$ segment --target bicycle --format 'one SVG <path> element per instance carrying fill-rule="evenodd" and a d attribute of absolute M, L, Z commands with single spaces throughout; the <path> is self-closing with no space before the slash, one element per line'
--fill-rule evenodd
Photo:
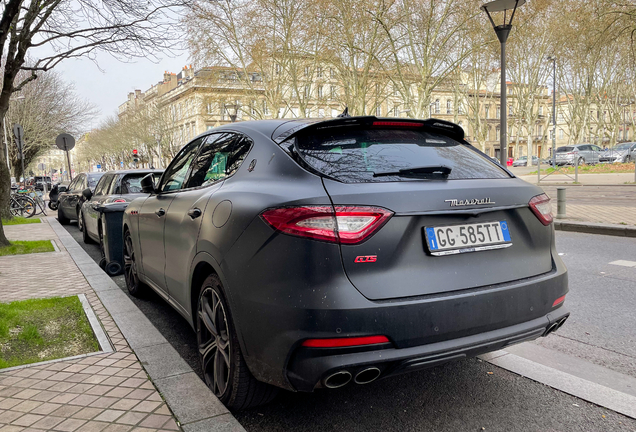
<path fill-rule="evenodd" d="M 20 216 L 24 217 L 29 218 L 35 215 L 37 209 L 37 205 L 29 196 L 17 194 L 11 196 L 10 201 L 10 212 L 12 216 L 16 217 Z"/>
<path fill-rule="evenodd" d="M 42 197 L 44 193 L 35 190 L 33 186 L 29 186 L 24 189 L 16 191 L 18 195 L 25 196 L 31 199 L 35 206 L 35 215 L 42 214 L 48 216 L 45 210 L 46 204 Z"/>

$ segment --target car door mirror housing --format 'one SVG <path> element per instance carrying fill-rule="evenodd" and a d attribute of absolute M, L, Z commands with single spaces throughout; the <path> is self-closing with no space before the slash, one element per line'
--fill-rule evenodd
<path fill-rule="evenodd" d="M 141 188 L 144 193 L 152 194 L 157 192 L 156 191 L 153 179 L 153 174 L 148 174 L 140 180 L 140 181 Z"/>
<path fill-rule="evenodd" d="M 82 191 L 82 193 L 83 197 L 87 200 L 90 200 L 93 194 L 90 188 L 87 188 Z"/>

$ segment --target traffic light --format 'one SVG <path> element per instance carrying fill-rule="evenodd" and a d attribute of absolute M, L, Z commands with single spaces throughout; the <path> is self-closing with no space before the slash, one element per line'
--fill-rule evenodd
<path fill-rule="evenodd" d="M 136 163 L 139 161 L 138 149 L 133 149 L 133 162 Z"/>

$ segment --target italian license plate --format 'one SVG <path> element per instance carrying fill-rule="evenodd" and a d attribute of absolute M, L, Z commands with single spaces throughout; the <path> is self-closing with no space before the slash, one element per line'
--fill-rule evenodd
<path fill-rule="evenodd" d="M 433 255 L 439 256 L 506 248 L 512 245 L 509 229 L 506 221 L 493 221 L 495 222 L 433 227 L 424 227 L 425 238 L 429 252 Z"/>

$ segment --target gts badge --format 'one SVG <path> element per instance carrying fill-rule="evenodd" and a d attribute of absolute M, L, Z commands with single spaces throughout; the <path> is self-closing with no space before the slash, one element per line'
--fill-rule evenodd
<path fill-rule="evenodd" d="M 377 260 L 377 255 L 372 255 L 368 256 L 357 256 L 354 261 L 356 263 L 367 263 L 376 262 Z"/>
<path fill-rule="evenodd" d="M 130 213 L 130 215 L 138 215 L 138 211 L 136 210 L 131 210 Z"/>

